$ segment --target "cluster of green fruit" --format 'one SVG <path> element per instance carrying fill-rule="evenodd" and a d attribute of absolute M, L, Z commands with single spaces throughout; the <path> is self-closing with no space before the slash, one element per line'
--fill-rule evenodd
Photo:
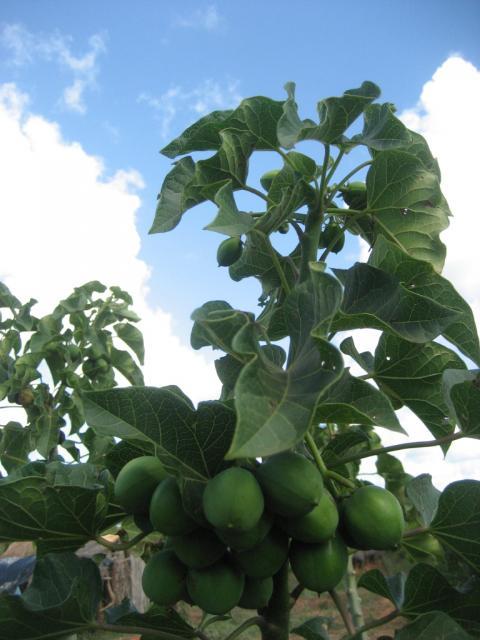
<path fill-rule="evenodd" d="M 169 605 L 181 600 L 196 604 L 210 614 L 223 614 L 238 606 L 250 609 L 260 609 L 266 606 L 273 592 L 273 577 L 289 559 L 292 570 L 301 585 L 316 592 L 330 591 L 340 582 L 347 569 L 348 546 L 359 549 L 390 549 L 400 542 L 404 525 L 402 509 L 396 498 L 387 490 L 371 485 L 359 488 L 337 508 L 336 502 L 324 487 L 322 477 L 316 466 L 303 455 L 290 451 L 271 456 L 251 470 L 240 466 L 232 466 L 220 472 L 206 484 L 202 500 L 202 516 L 196 520 L 185 512 L 176 478 L 168 476 L 157 458 L 147 456 L 132 460 L 120 471 L 115 484 L 116 501 L 139 519 L 147 514 L 152 528 L 168 537 L 163 549 L 151 557 L 145 568 L 142 581 L 145 594 L 157 604 Z"/>

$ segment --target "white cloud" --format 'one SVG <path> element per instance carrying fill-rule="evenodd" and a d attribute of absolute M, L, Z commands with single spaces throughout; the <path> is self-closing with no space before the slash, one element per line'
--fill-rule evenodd
<path fill-rule="evenodd" d="M 164 139 L 169 136 L 173 120 L 180 115 L 190 118 L 193 111 L 198 117 L 204 115 L 214 110 L 218 110 L 236 107 L 242 98 L 237 89 L 238 81 L 227 81 L 223 87 L 219 82 L 208 79 L 195 88 L 188 90 L 180 86 L 172 87 L 159 96 L 153 96 L 147 93 L 142 93 L 138 98 L 138 102 L 145 103 L 154 110 L 156 118 L 160 121 L 160 133 Z"/>
<path fill-rule="evenodd" d="M 106 176 L 101 159 L 88 154 L 79 143 L 65 141 L 57 124 L 25 111 L 27 99 L 13 84 L 0 85 L 0 173 L 3 179 L 0 194 L 0 208 L 3 213 L 2 248 L 0 255 L 0 277 L 22 301 L 34 296 L 39 301 L 35 313 L 48 313 L 59 299 L 68 295 L 74 287 L 96 278 L 108 285 L 119 285 L 133 295 L 135 311 L 143 318 L 141 325 L 146 344 L 146 363 L 144 371 L 147 383 L 158 386 L 177 384 L 195 401 L 218 397 L 220 387 L 213 367 L 204 354 L 194 352 L 175 336 L 170 315 L 159 308 L 152 308 L 148 302 L 150 267 L 138 257 L 141 242 L 134 220 L 141 201 L 136 191 L 144 184 L 139 173 L 131 169 L 119 171 L 112 176 Z"/>
<path fill-rule="evenodd" d="M 480 71 L 474 65 L 454 54 L 442 64 L 424 86 L 418 104 L 400 114 L 400 118 L 412 129 L 424 135 L 434 155 L 438 160 L 442 174 L 442 190 L 448 201 L 453 214 L 449 227 L 441 236 L 447 247 L 447 256 L 444 274 L 472 306 L 476 316 L 477 325 L 480 324 L 480 271 L 477 266 L 480 231 L 480 209 L 478 203 L 478 150 L 480 146 Z M 480 456 L 480 442 L 470 439 L 453 442 L 445 461 L 439 447 L 399 452 L 393 454 L 405 463 L 407 471 L 413 475 L 427 472 L 433 475 L 435 484 L 440 488 L 453 481 L 467 477 L 480 479 L 478 460 Z M 433 437 L 420 421 L 408 410 L 402 410 L 399 415 L 411 441 L 428 440 Z M 401 436 L 382 430 L 381 434 L 385 445 L 397 444 L 403 440 Z M 375 337 L 374 332 L 357 332 L 365 334 L 361 348 L 374 348 Z M 363 471 L 374 471 L 374 462 L 370 459 L 362 464 Z M 360 260 L 369 258 L 365 243 L 360 244 Z M 362 338 L 355 337 L 359 344 Z"/>
<path fill-rule="evenodd" d="M 207 5 L 206 7 L 195 10 L 188 18 L 185 14 L 176 18 L 174 22 L 174 26 L 185 28 L 198 29 L 202 29 L 208 31 L 215 31 L 221 26 L 224 21 L 220 15 L 215 5 Z"/>
<path fill-rule="evenodd" d="M 75 56 L 72 52 L 72 39 L 57 32 L 50 35 L 43 35 L 32 33 L 20 24 L 7 24 L 0 30 L 0 43 L 9 53 L 8 61 L 12 66 L 20 67 L 34 63 L 38 60 L 55 63 L 73 74 L 73 81 L 63 90 L 60 102 L 65 108 L 81 114 L 86 112 L 84 95 L 87 89 L 93 89 L 96 85 L 96 79 L 99 71 L 98 64 L 98 56 L 106 52 L 105 36 L 101 34 L 95 34 L 88 39 L 88 51 L 80 56 Z"/>

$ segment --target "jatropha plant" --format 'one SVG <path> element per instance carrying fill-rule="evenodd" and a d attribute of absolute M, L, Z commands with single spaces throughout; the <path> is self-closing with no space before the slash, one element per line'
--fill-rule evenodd
<path fill-rule="evenodd" d="M 446 251 L 439 235 L 449 224 L 450 211 L 440 188 L 440 170 L 423 137 L 400 122 L 391 103 L 377 103 L 381 91 L 373 82 L 364 82 L 360 87 L 318 102 L 318 120 L 300 119 L 291 82 L 286 85 L 287 98 L 281 102 L 263 96 L 244 99 L 236 109 L 213 112 L 197 121 L 161 151 L 175 161 L 161 188 L 151 233 L 172 231 L 190 209 L 208 200 L 218 208 L 207 230 L 223 235 L 215 258 L 235 282 L 252 276 L 262 285 L 257 312 L 237 309 L 216 298 L 193 311 L 192 348 L 210 347 L 222 353 L 214 363 L 222 386 L 221 398 L 193 404 L 178 387 L 132 387 L 81 391 L 87 424 L 97 437 L 115 441 L 93 468 L 109 480 L 99 487 L 97 478 L 80 472 L 89 465 L 56 462 L 56 472 L 41 500 L 26 503 L 32 477 L 22 466 L 0 481 L 0 538 L 42 540 L 48 533 L 50 545 L 41 545 L 33 582 L 21 596 L 0 597 L 0 638 L 40 639 L 96 630 L 141 634 L 145 638 L 208 638 L 234 609 L 252 609 L 254 614 L 222 636 L 232 640 L 256 626 L 263 640 L 286 640 L 293 633 L 311 640 L 329 639 L 328 620 L 320 615 L 292 628 L 289 613 L 304 590 L 329 594 L 345 626 L 345 639 L 360 640 L 383 632 L 382 626 L 397 618 L 396 640 L 480 637 L 480 482 L 467 479 L 451 483 L 440 493 L 427 473 L 413 479 L 391 452 L 439 445 L 446 455 L 453 440 L 480 436 L 480 372 L 480 347 L 471 308 L 441 273 Z M 132 609 L 129 603 L 107 609 L 107 620 L 98 617 L 99 577 L 94 563 L 73 555 L 80 541 L 70 533 L 54 534 L 56 518 L 73 519 L 84 540 L 133 521 L 117 550 L 140 547 L 146 562 L 141 586 L 153 604 L 145 614 Z M 349 557 L 358 550 L 382 550 L 403 571 L 387 575 L 376 569 L 363 573 L 357 585 Z M 331 268 L 328 261 L 356 236 L 369 245 L 368 260 L 345 268 Z M 403 406 L 411 410 L 433 435 L 431 440 L 412 443 L 396 415 Z M 361 612 L 359 587 L 390 600 L 391 610 L 379 620 Z M 262 150 L 278 154 L 277 166 L 257 180 L 249 176 L 249 157 Z M 362 458 L 374 457 L 384 488 L 367 482 L 359 469 Z M 379 337 L 374 353 L 359 350 L 354 342 L 362 329 L 375 329 Z M 378 427 L 405 435 L 404 443 L 382 447 Z M 96 499 L 80 512 L 70 508 L 96 483 Z M 197 626 L 177 604 L 183 601 L 204 611 Z M 245 191 L 258 211 L 240 211 L 235 194 Z M 360 117 L 364 122 L 355 135 L 345 135 Z M 54 501 L 61 480 L 63 500 Z M 355 167 L 353 159 L 363 152 L 362 161 Z"/>

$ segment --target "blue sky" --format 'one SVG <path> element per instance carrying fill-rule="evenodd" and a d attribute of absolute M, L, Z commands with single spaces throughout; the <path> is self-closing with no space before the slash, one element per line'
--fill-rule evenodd
<path fill-rule="evenodd" d="M 391 0 L 337 1 L 191 2 L 115 1 L 3 0 L 0 9 L 0 101 L 5 107 L 0 165 L 9 186 L 0 193 L 0 210 L 6 212 L 6 236 L 22 237 L 22 247 L 10 246 L 0 255 L 0 275 L 17 294 L 54 302 L 86 279 L 97 277 L 108 284 L 123 284 L 132 290 L 148 318 L 157 365 L 150 365 L 158 383 L 177 382 L 193 394 L 213 392 L 211 354 L 187 354 L 191 311 L 210 298 L 226 299 L 235 306 L 254 310 L 259 288 L 254 282 L 231 283 L 227 271 L 216 267 L 215 252 L 221 236 L 200 230 L 216 215 L 213 205 L 203 205 L 189 212 L 173 233 L 148 236 L 159 187 L 172 162 L 158 154 L 159 149 L 192 122 L 210 110 L 235 106 L 241 98 L 261 94 L 283 100 L 286 80 L 297 82 L 297 101 L 304 117 L 314 117 L 317 100 L 357 86 L 366 78 L 380 85 L 384 101 L 394 102 L 411 127 L 424 132 L 439 158 L 458 220 L 449 232 L 450 276 L 475 308 L 480 308 L 478 277 L 465 265 L 477 255 L 475 245 L 466 251 L 459 239 L 470 223 L 469 150 L 478 138 L 478 113 L 480 106 L 480 4 L 477 0 L 395 1 Z M 262 172 L 279 162 L 268 154 L 261 154 L 251 163 L 253 185 Z M 361 254 L 357 239 L 350 238 L 344 260 L 354 261 Z"/>

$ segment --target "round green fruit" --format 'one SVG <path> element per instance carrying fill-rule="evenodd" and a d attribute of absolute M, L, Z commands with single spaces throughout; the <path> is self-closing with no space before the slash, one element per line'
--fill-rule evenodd
<path fill-rule="evenodd" d="M 329 493 L 325 491 L 320 499 L 319 503 L 309 512 L 303 516 L 297 518 L 279 519 L 278 524 L 287 534 L 296 540 L 308 543 L 321 543 L 325 542 L 335 534 L 339 521 L 338 511 L 335 502 Z"/>
<path fill-rule="evenodd" d="M 217 250 L 217 260 L 218 266 L 229 267 L 240 258 L 243 250 L 243 243 L 239 237 L 231 237 L 223 241 L 219 246 Z"/>
<path fill-rule="evenodd" d="M 267 505 L 274 513 L 288 517 L 296 517 L 306 514 L 318 504 L 323 493 L 323 481 L 320 473 L 313 463 L 303 456 L 294 452 L 282 452 L 267 459 L 257 469 L 256 474 L 265 496 Z"/>
<path fill-rule="evenodd" d="M 181 562 L 190 568 L 197 569 L 206 568 L 221 559 L 227 550 L 225 546 L 212 531 L 205 529 L 196 529 L 190 533 L 180 536 L 175 536 L 170 538 L 173 550 Z"/>
<path fill-rule="evenodd" d="M 328 248 L 333 253 L 338 253 L 342 250 L 345 243 L 345 235 L 337 223 L 333 222 L 329 222 L 322 231 L 319 241 L 319 248 Z"/>
<path fill-rule="evenodd" d="M 280 171 L 279 169 L 274 169 L 264 173 L 260 179 L 260 182 L 263 188 L 267 191 L 269 191 L 273 182 L 274 178 L 277 176 Z"/>
<path fill-rule="evenodd" d="M 287 222 L 282 224 L 278 227 L 278 232 L 282 234 L 287 234 L 289 230 L 289 225 Z"/>
<path fill-rule="evenodd" d="M 340 189 L 344 201 L 351 209 L 364 210 L 367 206 L 367 192 L 365 183 L 355 181 Z"/>
<path fill-rule="evenodd" d="M 346 545 L 338 536 L 322 544 L 311 544 L 295 541 L 291 544 L 290 555 L 290 561 L 293 572 L 301 585 L 311 590 L 319 593 L 332 590 L 340 581 L 346 572 L 348 560 L 348 553 Z"/>
<path fill-rule="evenodd" d="M 348 539 L 356 549 L 370 549 L 383 550 L 390 549 L 398 545 L 401 540 L 404 529 L 404 520 L 402 508 L 398 500 L 390 491 L 374 485 L 367 485 L 356 490 L 343 504 L 342 513 L 343 526 L 346 531 Z"/>
<path fill-rule="evenodd" d="M 184 511 L 180 492 L 176 480 L 172 477 L 168 477 L 161 482 L 155 490 L 152 496 L 149 514 L 150 520 L 155 530 L 167 535 L 173 536 L 186 534 L 194 530 L 198 526 Z"/>
<path fill-rule="evenodd" d="M 239 467 L 231 467 L 221 472 L 208 482 L 203 495 L 203 508 L 205 516 L 211 525 L 218 529 L 225 530 L 247 531 L 255 526 L 259 521 L 264 509 L 264 499 L 260 486 L 252 473 Z"/>
<path fill-rule="evenodd" d="M 144 570 L 142 577 L 142 584 L 143 590 L 147 597 L 155 603 L 161 605 L 171 605 L 183 598 L 186 582 L 187 568 L 182 564 L 171 550 L 162 550 L 151 557 Z"/>
<path fill-rule="evenodd" d="M 115 481 L 114 490 L 115 501 L 129 513 L 133 513 L 144 514 L 148 513 L 151 498 L 158 484 L 167 477 L 167 473 L 159 459 L 153 456 L 142 456 L 129 461 L 120 471 Z"/>
<path fill-rule="evenodd" d="M 287 559 L 289 545 L 287 536 L 281 531 L 277 529 L 271 529 L 270 531 L 260 544 L 250 550 L 234 553 L 233 556 L 240 567 L 247 576 L 261 579 L 272 576 L 280 569 Z"/>
<path fill-rule="evenodd" d="M 236 551 L 243 551 L 251 549 L 259 544 L 266 536 L 272 527 L 273 519 L 271 515 L 266 512 L 264 512 L 256 525 L 251 529 L 242 532 L 236 531 L 232 529 L 228 530 L 216 530 L 217 535 L 227 546 Z"/>
<path fill-rule="evenodd" d="M 441 560 L 444 556 L 444 552 L 442 546 L 436 537 L 429 533 L 422 533 L 416 536 L 404 539 L 403 544 L 410 553 L 419 560 L 425 559 L 425 556 L 433 556 L 434 559 Z"/>
<path fill-rule="evenodd" d="M 207 613 L 215 615 L 221 615 L 227 613 L 239 603 L 243 591 L 245 578 L 243 574 L 237 569 L 231 565 L 225 562 L 219 562 L 205 569 L 192 569 L 188 571 L 187 578 L 187 586 L 188 592 L 194 603 Z"/>
<path fill-rule="evenodd" d="M 244 589 L 240 600 L 238 604 L 239 607 L 247 609 L 261 609 L 267 606 L 273 592 L 273 579 L 269 577 L 262 579 L 251 578 L 247 576 L 245 579 Z"/>

